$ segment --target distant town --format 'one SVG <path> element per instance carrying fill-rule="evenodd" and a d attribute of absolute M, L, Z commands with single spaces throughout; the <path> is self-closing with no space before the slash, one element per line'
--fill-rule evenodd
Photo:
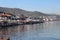
<path fill-rule="evenodd" d="M 28 12 L 24 10 L 15 8 L 15 9 L 10 8 L 12 9 L 8 8 L 0 8 L 0 26 L 10 26 L 23 24 L 29 24 L 42 23 L 49 21 L 55 21 L 60 20 L 60 16 L 59 18 L 60 15 L 54 15 L 50 14 L 49 16 L 49 14 L 45 14 L 41 12 L 36 11 L 32 12 Z"/>

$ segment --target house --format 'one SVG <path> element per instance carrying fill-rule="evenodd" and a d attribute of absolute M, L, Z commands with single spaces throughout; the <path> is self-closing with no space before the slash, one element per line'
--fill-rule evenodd
<path fill-rule="evenodd" d="M 0 21 L 12 20 L 11 19 L 13 16 L 16 16 L 10 13 L 0 12 Z"/>

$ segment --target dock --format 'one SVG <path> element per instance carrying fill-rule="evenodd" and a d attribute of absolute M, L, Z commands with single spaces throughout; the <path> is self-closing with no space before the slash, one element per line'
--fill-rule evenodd
<path fill-rule="evenodd" d="M 3 27 L 15 26 L 21 25 L 32 24 L 43 23 L 45 22 L 43 21 L 35 21 L 23 22 L 25 21 L 21 22 L 15 20 L 11 20 L 9 21 L 4 21 L 0 22 L 0 26 Z"/>

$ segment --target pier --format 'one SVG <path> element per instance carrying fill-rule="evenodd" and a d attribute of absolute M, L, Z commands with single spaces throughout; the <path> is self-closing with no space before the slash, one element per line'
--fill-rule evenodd
<path fill-rule="evenodd" d="M 24 22 L 25 21 L 20 22 L 16 20 L 12 20 L 8 21 L 9 20 L 0 22 L 0 26 L 3 27 L 15 26 L 20 25 L 32 24 L 43 23 L 45 21 L 36 21 Z"/>

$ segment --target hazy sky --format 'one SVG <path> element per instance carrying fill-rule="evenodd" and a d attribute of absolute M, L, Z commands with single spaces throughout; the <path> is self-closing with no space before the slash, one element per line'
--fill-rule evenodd
<path fill-rule="evenodd" d="M 40 11 L 46 13 L 53 13 L 60 14 L 60 0 L 0 0 L 0 7 L 4 7 L 15 8 L 19 8 L 30 11 Z"/>

